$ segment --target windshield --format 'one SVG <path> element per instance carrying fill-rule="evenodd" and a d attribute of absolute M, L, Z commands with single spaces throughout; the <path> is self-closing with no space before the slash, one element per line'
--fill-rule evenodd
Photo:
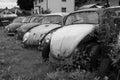
<path fill-rule="evenodd" d="M 30 20 L 30 22 L 33 22 L 36 17 L 32 17 Z"/>
<path fill-rule="evenodd" d="M 33 17 L 30 22 L 39 23 L 41 23 L 41 21 L 43 17 L 41 16 L 42 17 L 38 16 L 37 17 Z"/>
<path fill-rule="evenodd" d="M 42 24 L 52 23 L 53 24 L 62 24 L 62 16 L 56 15 L 52 16 L 54 15 L 50 16 L 47 16 L 43 19 Z"/>
<path fill-rule="evenodd" d="M 15 19 L 14 18 L 13 22 L 23 22 L 21 21 L 25 18 L 23 17 L 19 17 Z"/>
<path fill-rule="evenodd" d="M 83 11 L 85 12 L 80 12 L 74 13 L 68 16 L 66 20 L 65 25 L 76 24 L 97 24 L 98 22 L 98 16 L 97 12 L 93 11 Z"/>
<path fill-rule="evenodd" d="M 32 17 L 27 17 L 21 22 L 25 23 L 29 22 L 31 18 Z"/>

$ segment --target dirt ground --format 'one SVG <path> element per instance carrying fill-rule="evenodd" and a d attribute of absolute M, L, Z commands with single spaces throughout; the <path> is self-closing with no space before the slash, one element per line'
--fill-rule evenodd
<path fill-rule="evenodd" d="M 45 78 L 46 74 L 54 70 L 52 68 L 48 63 L 42 62 L 41 54 L 40 51 L 32 49 L 26 49 L 21 47 L 21 42 L 15 39 L 15 37 L 13 37 L 7 36 L 5 32 L 4 33 L 4 28 L 1 28 L 0 26 L 0 80 L 43 80 Z"/>

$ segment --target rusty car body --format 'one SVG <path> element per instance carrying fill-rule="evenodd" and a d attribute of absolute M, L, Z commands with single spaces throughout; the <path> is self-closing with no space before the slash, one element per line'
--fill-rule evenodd
<path fill-rule="evenodd" d="M 32 16 L 28 16 L 26 17 L 22 18 L 24 17 L 21 18 L 21 17 L 16 18 L 13 22 L 5 27 L 5 29 L 8 35 L 15 35 L 17 33 L 16 29 L 22 25 L 28 23 L 30 21 L 31 17 Z M 17 20 L 16 21 L 16 19 L 17 19 Z"/>
<path fill-rule="evenodd" d="M 119 48 L 119 42 L 120 22 L 120 17 L 119 19 L 120 13 L 120 7 L 111 7 L 107 8 L 100 8 L 102 9 L 95 8 L 79 10 L 69 14 L 67 17 L 65 22 L 65 26 L 52 33 L 51 37 L 48 34 L 48 38 L 51 38 L 50 41 L 50 47 L 49 58 L 50 62 L 52 62 L 56 64 L 64 64 L 74 67 L 77 65 L 77 70 L 79 66 L 79 68 L 87 71 L 96 71 L 98 72 L 97 76 L 100 76 L 100 79 L 104 78 L 106 76 L 112 80 L 116 80 L 117 76 L 115 76 L 118 72 L 113 69 L 118 69 L 117 66 L 115 68 L 114 65 L 110 62 L 114 63 L 115 56 L 118 56 L 119 54 L 119 50 L 114 50 L 116 45 L 118 45 Z M 115 75 L 107 74 L 109 73 L 108 71 L 112 72 Z M 120 59 L 119 57 L 118 61 L 118 63 Z M 114 54 L 114 57 L 110 57 L 113 56 Z M 47 53 L 46 53 L 47 55 L 49 54 Z M 114 44 L 114 48 L 113 46 Z"/>
<path fill-rule="evenodd" d="M 53 33 L 50 46 L 51 48 L 51 55 L 54 55 L 54 57 L 59 58 L 59 57 L 63 58 L 67 57 L 72 54 L 72 53 L 74 50 L 83 39 L 91 33 L 95 31 L 97 27 L 98 29 L 101 23 L 102 25 L 104 21 L 109 17 L 115 17 L 119 16 L 120 11 L 120 7 L 109 7 L 111 8 L 101 9 L 97 8 L 87 9 L 79 10 L 73 13 L 72 13 L 69 15 L 68 16 L 65 23 L 66 26 L 65 26 L 62 28 Z M 71 18 L 71 19 L 68 18 L 72 17 Z M 112 22 L 110 23 L 115 23 L 113 22 Z M 86 17 L 86 21 L 85 19 Z M 80 19 L 77 19 L 78 18 Z"/>
<path fill-rule="evenodd" d="M 53 14 L 49 14 L 44 17 L 42 21 L 42 25 L 40 25 L 31 29 L 31 30 L 24 35 L 23 40 L 23 44 L 25 45 L 38 46 L 45 35 L 49 32 L 54 29 L 60 28 L 63 24 L 63 19 L 65 15 L 66 17 L 67 13 L 51 13 Z"/>
<path fill-rule="evenodd" d="M 31 19 L 30 22 L 30 23 L 25 24 L 18 28 L 17 29 L 17 38 L 21 40 L 22 40 L 23 37 L 26 32 L 35 27 L 41 24 L 42 24 L 43 15 L 37 15 Z"/>

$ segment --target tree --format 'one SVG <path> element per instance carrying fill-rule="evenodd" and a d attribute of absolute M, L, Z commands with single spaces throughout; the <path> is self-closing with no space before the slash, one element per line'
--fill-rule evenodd
<path fill-rule="evenodd" d="M 79 5 L 80 7 L 82 3 L 83 4 L 87 2 L 89 0 L 75 0 L 75 6 L 79 7 Z"/>
<path fill-rule="evenodd" d="M 42 10 L 42 14 L 47 14 L 51 13 L 51 10 L 49 9 L 45 10 Z"/>
<path fill-rule="evenodd" d="M 31 10 L 33 8 L 34 4 L 34 2 L 33 4 L 34 0 L 17 0 L 17 4 L 21 9 L 26 10 Z"/>

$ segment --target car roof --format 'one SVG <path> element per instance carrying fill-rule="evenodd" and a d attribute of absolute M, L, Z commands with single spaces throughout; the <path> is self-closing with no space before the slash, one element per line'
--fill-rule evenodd
<path fill-rule="evenodd" d="M 45 16 L 54 15 L 65 16 L 69 14 L 70 13 L 64 13 L 60 12 L 62 13 L 54 13 L 48 14 Z"/>
<path fill-rule="evenodd" d="M 85 9 L 81 9 L 73 12 L 72 13 L 83 11 L 99 11 L 104 9 L 102 8 L 89 8 Z"/>
<path fill-rule="evenodd" d="M 104 8 L 107 10 L 120 10 L 120 6 L 111 6 L 113 7 Z"/>
<path fill-rule="evenodd" d="M 34 14 L 29 16 L 34 17 L 40 16 L 38 17 L 42 16 L 40 17 L 44 16 L 43 17 L 46 15 L 42 14 Z"/>
<path fill-rule="evenodd" d="M 110 6 L 112 7 L 108 7 L 108 9 L 116 8 L 120 8 L 120 6 Z"/>
<path fill-rule="evenodd" d="M 25 16 L 17 16 L 19 17 L 15 17 L 18 18 L 25 18 Z"/>

